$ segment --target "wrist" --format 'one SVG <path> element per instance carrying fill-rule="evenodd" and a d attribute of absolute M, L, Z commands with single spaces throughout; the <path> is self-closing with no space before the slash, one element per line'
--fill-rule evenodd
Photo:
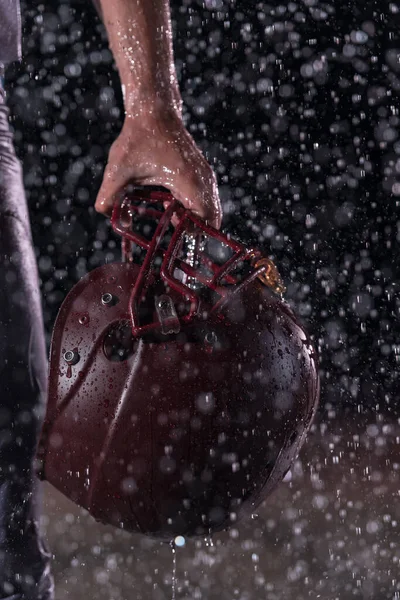
<path fill-rule="evenodd" d="M 182 100 L 180 94 L 179 89 L 171 86 L 165 86 L 161 85 L 156 90 L 154 86 L 148 87 L 139 86 L 127 83 L 122 85 L 125 111 L 126 118 L 133 119 L 142 119 L 147 120 L 162 119 L 166 117 L 172 120 L 178 117 L 181 121 L 181 112 Z"/>

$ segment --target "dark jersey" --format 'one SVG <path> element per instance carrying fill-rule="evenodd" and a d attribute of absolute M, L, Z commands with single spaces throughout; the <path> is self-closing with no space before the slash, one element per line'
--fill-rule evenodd
<path fill-rule="evenodd" d="M 21 21 L 20 4 L 19 0 L 0 0 L 0 63 L 7 63 L 20 58 L 21 56 Z"/>

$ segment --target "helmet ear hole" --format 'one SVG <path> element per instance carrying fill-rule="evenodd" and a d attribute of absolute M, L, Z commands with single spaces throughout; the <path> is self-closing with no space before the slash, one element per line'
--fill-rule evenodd
<path fill-rule="evenodd" d="M 105 336 L 103 346 L 104 353 L 108 360 L 112 362 L 121 362 L 127 360 L 134 352 L 134 343 L 135 341 L 132 332 L 130 322 L 125 320 L 113 325 L 109 330 Z"/>

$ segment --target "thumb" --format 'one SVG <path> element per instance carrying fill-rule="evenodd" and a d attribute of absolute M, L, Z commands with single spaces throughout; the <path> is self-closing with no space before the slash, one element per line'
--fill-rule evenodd
<path fill-rule="evenodd" d="M 108 163 L 104 172 L 102 183 L 97 196 L 95 204 L 95 210 L 100 213 L 110 215 L 117 198 L 118 194 L 127 182 L 125 181 L 123 176 L 115 166 L 111 167 L 109 163 Z"/>

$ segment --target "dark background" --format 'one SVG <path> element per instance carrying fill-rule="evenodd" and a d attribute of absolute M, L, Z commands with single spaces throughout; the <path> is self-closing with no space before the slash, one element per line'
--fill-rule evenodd
<path fill-rule="evenodd" d="M 224 227 L 248 243 L 258 245 L 275 259 L 288 287 L 286 296 L 312 333 L 320 353 L 322 394 L 319 417 L 293 474 L 293 483 L 284 484 L 258 518 L 219 538 L 217 549 L 193 544 L 178 555 L 178 598 L 261 600 L 316 598 L 399 599 L 399 438 L 400 178 L 399 98 L 400 92 L 400 5 L 394 2 L 267 2 L 173 0 L 175 51 L 187 126 L 217 172 L 224 209 Z M 121 128 L 123 113 L 119 83 L 103 28 L 90 2 L 23 2 L 24 60 L 7 71 L 7 85 L 18 154 L 22 158 L 42 287 L 48 341 L 59 306 L 71 286 L 90 269 L 119 257 L 119 246 L 106 219 L 92 209 L 110 146 Z M 54 551 L 58 598 L 104 597 L 108 599 L 171 598 L 169 549 L 145 540 L 137 541 L 94 524 L 61 496 L 47 490 L 43 525 Z"/>
<path fill-rule="evenodd" d="M 358 414 L 366 410 L 395 411 L 398 403 L 399 331 L 399 256 L 400 155 L 399 122 L 400 58 L 398 5 L 388 2 L 320 3 L 315 0 L 284 4 L 213 0 L 207 3 L 186 0 L 172 2 L 176 58 L 188 128 L 217 171 L 225 214 L 223 226 L 246 242 L 258 245 L 275 258 L 288 286 L 287 296 L 313 333 L 321 355 L 322 407 L 346 407 Z M 111 144 L 121 127 L 123 111 L 119 82 L 103 28 L 91 3 L 73 0 L 23 3 L 24 61 L 8 70 L 7 84 L 18 153 L 23 162 L 43 292 L 46 329 L 50 332 L 58 309 L 67 291 L 87 271 L 119 256 L 119 244 L 110 231 L 109 222 L 94 212 L 93 206 Z"/>

